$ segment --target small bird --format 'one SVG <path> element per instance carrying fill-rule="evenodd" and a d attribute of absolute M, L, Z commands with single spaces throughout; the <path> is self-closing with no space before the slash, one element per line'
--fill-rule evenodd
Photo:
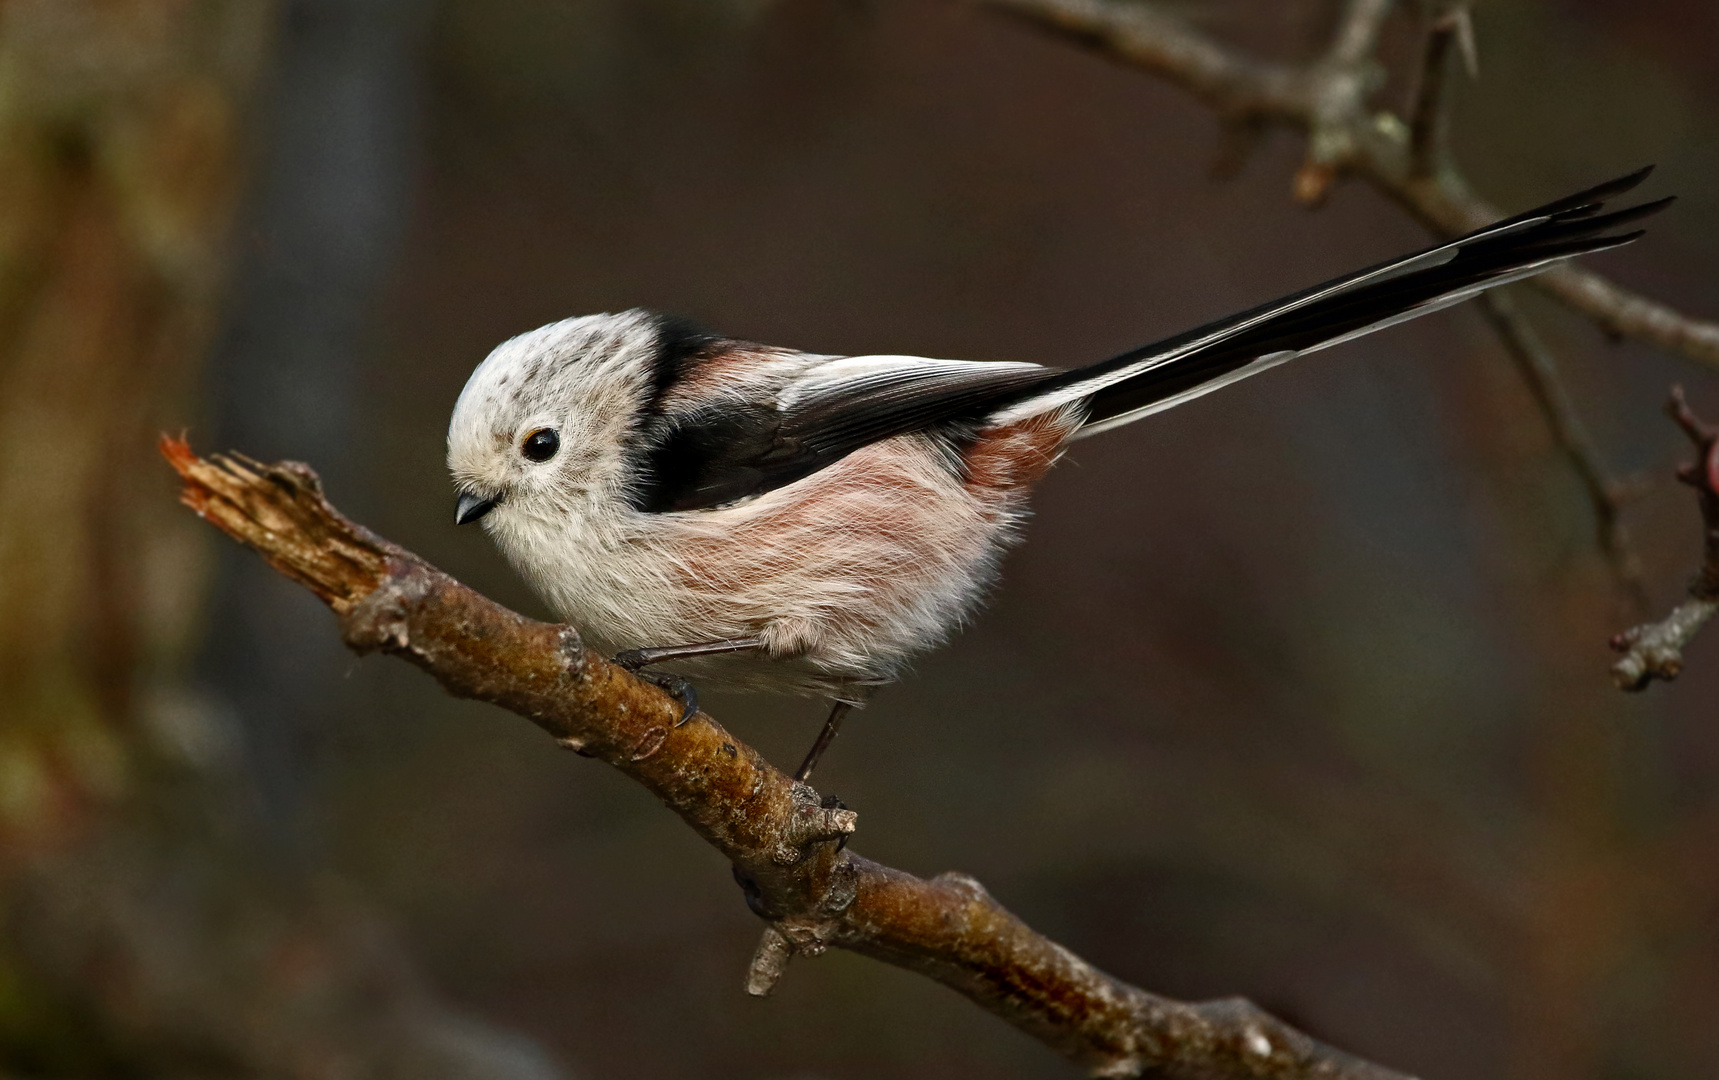
<path fill-rule="evenodd" d="M 682 723 L 697 712 L 690 679 L 735 689 L 769 689 L 828 696 L 835 707 L 796 778 L 806 780 L 848 710 L 970 619 L 997 578 L 1001 556 L 1018 535 L 1029 491 L 1073 441 L 1170 408 L 1294 358 L 1454 304 L 1582 254 L 1621 246 L 1643 234 L 1615 229 L 1665 208 L 1670 198 L 1605 213 L 1602 204 L 1645 180 L 1649 168 L 1494 224 L 1454 241 L 1371 267 L 1092 365 L 1068 370 L 1021 362 L 967 362 L 892 355 L 825 355 L 724 338 L 677 319 L 639 310 L 566 319 L 506 340 L 475 369 L 453 409 L 447 459 L 458 489 L 456 524 L 480 520 L 507 557 L 555 611 L 632 670 L 655 664 L 685 707 Z"/>

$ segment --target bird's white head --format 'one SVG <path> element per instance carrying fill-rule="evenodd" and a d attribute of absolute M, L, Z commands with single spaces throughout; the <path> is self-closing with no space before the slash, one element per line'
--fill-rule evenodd
<path fill-rule="evenodd" d="M 456 518 L 459 523 L 485 518 L 490 529 L 552 518 L 574 508 L 579 501 L 623 488 L 629 467 L 626 436 L 652 397 L 662 347 L 664 319 L 641 310 L 571 318 L 520 335 L 499 345 L 474 371 L 456 403 L 448 434 L 448 463 L 460 494 Z"/>

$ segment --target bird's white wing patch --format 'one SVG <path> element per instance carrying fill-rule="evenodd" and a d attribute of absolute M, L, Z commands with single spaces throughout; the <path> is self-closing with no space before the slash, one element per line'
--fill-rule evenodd
<path fill-rule="evenodd" d="M 1030 376 L 1047 370 L 1039 365 L 1021 362 L 958 361 L 899 355 L 865 355 L 833 358 L 810 368 L 787 385 L 778 398 L 779 407 L 787 413 L 812 401 L 848 396 L 863 397 L 889 386 L 911 387 L 933 382 L 945 386 L 968 383 L 991 384 L 1011 374 Z"/>

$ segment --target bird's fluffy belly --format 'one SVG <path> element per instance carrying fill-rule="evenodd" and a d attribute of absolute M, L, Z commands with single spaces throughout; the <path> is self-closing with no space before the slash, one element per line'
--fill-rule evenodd
<path fill-rule="evenodd" d="M 612 522 L 574 511 L 554 521 L 506 523 L 495 531 L 508 555 L 561 615 L 604 647 L 618 650 L 762 636 L 769 655 L 740 653 L 662 666 L 713 686 L 823 692 L 893 680 L 911 656 L 942 641 L 966 619 L 995 577 L 997 562 L 1017 517 L 1014 501 L 964 484 L 945 449 L 925 436 L 905 436 L 869 446 L 819 473 L 741 504 L 710 510 L 662 514 L 631 513 Z"/>

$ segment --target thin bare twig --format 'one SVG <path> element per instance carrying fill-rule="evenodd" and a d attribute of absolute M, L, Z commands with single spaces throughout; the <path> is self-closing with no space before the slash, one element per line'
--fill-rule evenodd
<path fill-rule="evenodd" d="M 1697 448 L 1697 460 L 1678 469 L 1678 479 L 1696 490 L 1703 523 L 1703 565 L 1688 589 L 1688 598 L 1660 622 L 1636 626 L 1613 637 L 1612 647 L 1624 655 L 1612 666 L 1614 680 L 1622 690 L 1644 691 L 1655 679 L 1671 681 L 1682 672 L 1684 648 L 1719 611 L 1719 427 L 1702 422 L 1689 407 L 1680 386 L 1674 389 L 1666 412 Z"/>
<path fill-rule="evenodd" d="M 1328 61 L 1335 64 L 1355 66 L 1365 64 L 1371 61 L 1384 25 L 1394 6 L 1394 0 L 1348 0 L 1338 22 L 1328 54 Z"/>
<path fill-rule="evenodd" d="M 1683 354 L 1719 371 L 1719 323 L 1693 319 L 1661 302 L 1632 291 L 1600 275 L 1573 267 L 1560 267 L 1532 279 L 1539 288 L 1590 317 L 1608 336 L 1641 340 L 1669 352 Z"/>
<path fill-rule="evenodd" d="M 1449 109 L 1449 55 L 1453 47 L 1462 51 L 1472 72 L 1476 64 L 1473 59 L 1472 45 L 1464 46 L 1463 41 L 1472 41 L 1471 24 L 1466 6 L 1460 6 L 1447 11 L 1432 22 L 1424 49 L 1419 84 L 1411 112 L 1409 142 L 1409 166 L 1412 174 L 1419 178 L 1433 177 L 1440 170 L 1453 167 L 1448 148 Z"/>
<path fill-rule="evenodd" d="M 1367 98 L 1379 84 L 1372 57 L 1351 65 L 1331 63 L 1335 48 L 1309 66 L 1295 66 L 1244 56 L 1145 0 L 984 0 L 990 6 L 1076 40 L 1118 60 L 1149 71 L 1187 89 L 1231 123 L 1242 117 L 1293 127 L 1308 135 L 1307 156 L 1292 185 L 1297 198 L 1311 204 L 1321 201 L 1343 173 L 1362 177 L 1439 235 L 1457 236 L 1505 216 L 1473 192 L 1454 167 L 1425 172 L 1415 166 L 1409 125 L 1390 112 L 1371 109 Z M 1640 339 L 1719 371 L 1719 323 L 1696 319 L 1626 289 L 1591 271 L 1569 266 L 1537 276 L 1533 284 L 1589 318 L 1611 335 Z"/>
<path fill-rule="evenodd" d="M 858 825 L 853 811 L 826 805 L 809 785 L 794 782 L 705 714 L 676 727 L 681 706 L 664 692 L 587 649 L 573 628 L 537 622 L 509 611 L 344 517 L 323 498 L 315 473 L 297 462 L 265 465 L 237 456 L 200 459 L 181 440 L 163 439 L 162 451 L 185 482 L 181 500 L 214 526 L 253 548 L 277 571 L 308 588 L 334 610 L 349 647 L 399 656 L 431 674 L 453 695 L 492 702 L 529 719 L 566 747 L 611 765 L 644 786 L 730 861 L 750 908 L 769 923 L 744 982 L 751 994 L 768 994 L 795 955 L 814 956 L 834 945 L 934 978 L 1101 1076 L 1242 1077 L 1266 1080 L 1408 1080 L 1402 1075 L 1321 1044 L 1239 998 L 1189 1004 L 1155 996 L 1113 978 L 1023 924 L 968 876 L 950 873 L 926 880 L 864 859 L 843 844 Z"/>
<path fill-rule="evenodd" d="M 1493 290 L 1481 296 L 1481 309 L 1501 339 L 1546 421 L 1556 444 L 1580 482 L 1595 515 L 1597 543 L 1619 585 L 1641 616 L 1650 610 L 1640 562 L 1621 516 L 1630 492 L 1610 476 L 1559 375 L 1555 358 L 1506 290 Z"/>

